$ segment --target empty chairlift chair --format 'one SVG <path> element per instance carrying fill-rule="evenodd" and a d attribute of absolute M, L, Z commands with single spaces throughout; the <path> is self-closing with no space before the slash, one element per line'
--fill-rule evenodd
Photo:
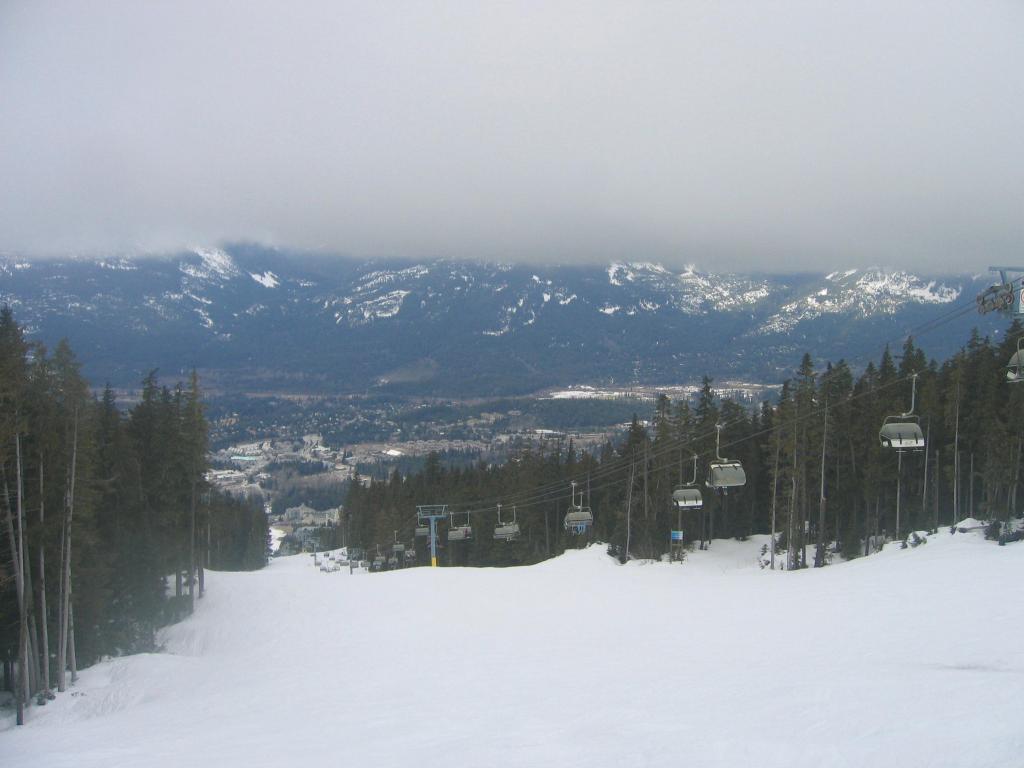
<path fill-rule="evenodd" d="M 913 414 L 916 396 L 916 384 L 917 374 L 912 375 L 912 401 L 910 410 L 902 414 L 886 417 L 878 435 L 882 448 L 893 448 L 900 452 L 911 450 L 922 450 L 925 445 L 925 438 L 920 426 L 919 417 Z"/>
<path fill-rule="evenodd" d="M 1021 346 L 1024 341 L 1024 337 L 1019 337 L 1017 343 L 1017 350 L 1011 357 L 1007 365 L 1007 369 L 1006 378 L 1009 383 L 1016 383 L 1024 381 L 1024 347 Z"/>
<path fill-rule="evenodd" d="M 406 548 L 405 544 L 398 541 L 397 531 L 394 531 L 395 540 L 392 546 L 392 553 L 397 556 L 402 556 L 404 553 Z"/>
<path fill-rule="evenodd" d="M 703 508 L 703 501 L 701 492 L 697 486 L 697 456 L 693 455 L 693 477 L 690 483 L 679 487 L 673 492 L 672 497 L 674 502 L 679 509 L 690 509 L 695 510 Z"/>
<path fill-rule="evenodd" d="M 429 536 L 429 526 L 425 525 L 417 525 L 415 529 L 415 536 L 419 538 L 425 538 Z"/>
<path fill-rule="evenodd" d="M 451 522 L 448 532 L 448 541 L 470 541 L 473 537 L 472 527 L 469 522 L 469 514 L 467 511 L 466 516 L 466 523 L 463 525 L 455 525 L 453 512 L 450 518 Z"/>
<path fill-rule="evenodd" d="M 709 464 L 706 486 L 722 493 L 727 493 L 730 488 L 744 486 L 746 481 L 744 469 L 740 461 L 721 457 L 720 452 L 720 438 L 722 425 L 716 425 L 716 459 Z"/>
<path fill-rule="evenodd" d="M 566 531 L 573 535 L 580 535 L 585 533 L 590 530 L 593 524 L 593 514 L 589 506 L 583 504 L 583 492 L 581 491 L 578 504 L 576 503 L 575 482 L 572 482 L 572 503 L 564 519 L 564 526 Z"/>
<path fill-rule="evenodd" d="M 509 542 L 519 538 L 520 532 L 519 526 L 516 520 L 515 506 L 513 508 L 512 521 L 502 521 L 501 512 L 501 504 L 497 505 L 498 522 L 494 531 L 494 539 Z"/>

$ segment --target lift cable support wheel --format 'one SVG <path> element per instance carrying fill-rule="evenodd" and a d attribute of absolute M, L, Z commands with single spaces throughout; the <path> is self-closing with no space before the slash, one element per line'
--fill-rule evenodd
<path fill-rule="evenodd" d="M 1024 316 L 1024 266 L 991 266 L 989 271 L 998 272 L 1000 276 L 1000 283 L 989 287 L 980 293 L 976 299 L 979 313 L 984 314 L 994 311 L 1008 312 L 1015 317 Z"/>

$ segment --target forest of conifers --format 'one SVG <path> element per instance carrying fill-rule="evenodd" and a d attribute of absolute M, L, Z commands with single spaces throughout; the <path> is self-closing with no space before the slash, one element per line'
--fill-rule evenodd
<path fill-rule="evenodd" d="M 23 704 L 34 699 L 44 704 L 53 686 L 62 691 L 78 669 L 104 656 L 154 649 L 157 629 L 189 613 L 204 589 L 204 568 L 235 570 L 261 567 L 267 559 L 267 522 L 263 510 L 212 492 L 205 483 L 207 432 L 195 373 L 187 385 L 160 386 L 153 371 L 143 382 L 139 401 L 126 413 L 119 409 L 109 388 L 98 398 L 92 395 L 69 346 L 62 341 L 51 354 L 40 345 L 27 343 L 9 308 L 0 309 L 0 558 L 0 644 L 6 689 L 18 691 L 19 721 Z"/>
<path fill-rule="evenodd" d="M 905 539 L 918 530 L 934 530 L 968 516 L 994 521 L 994 534 L 1010 530 L 1001 524 L 1019 515 L 1024 418 L 1024 387 L 1006 383 L 1005 367 L 1023 327 L 1015 320 L 999 345 L 974 333 L 959 353 L 942 363 L 931 361 L 909 338 L 896 356 L 887 349 L 857 376 L 843 360 L 816 371 L 808 354 L 776 400 L 753 410 L 715 396 L 708 378 L 694 404 L 658 398 L 651 420 L 634 421 L 621 445 L 607 444 L 595 455 L 575 450 L 570 440 L 548 451 L 525 450 L 506 465 L 451 469 L 432 458 L 421 473 L 352 487 L 346 503 L 348 540 L 374 554 L 379 546 L 386 555 L 395 536 L 407 545 L 413 538 L 417 504 L 448 504 L 457 525 L 473 524 L 474 540 L 446 543 L 442 527 L 440 563 L 503 565 L 534 562 L 590 540 L 609 542 L 614 552 L 632 557 L 657 557 L 668 551 L 670 531 L 681 526 L 688 544 L 713 537 L 741 537 L 772 531 L 773 512 L 780 567 L 797 568 L 827 563 L 837 551 L 848 559 L 870 553 L 886 540 Z M 878 432 L 886 417 L 910 410 L 913 376 L 917 374 L 915 411 L 926 439 L 926 450 L 902 453 L 881 447 Z M 746 472 L 746 486 L 721 496 L 703 486 L 709 460 L 716 458 L 716 425 L 721 423 L 721 456 L 741 461 Z M 561 524 L 570 502 L 573 480 L 594 512 L 593 530 L 584 538 L 568 534 Z M 672 502 L 672 490 L 693 480 L 693 454 L 698 455 L 698 482 L 703 489 L 704 510 L 680 513 Z M 523 534 L 515 543 L 493 540 L 499 502 L 506 520 L 514 513 Z M 426 541 L 416 540 L 418 560 L 424 562 Z M 897 488 L 901 505 L 897 530 Z"/>

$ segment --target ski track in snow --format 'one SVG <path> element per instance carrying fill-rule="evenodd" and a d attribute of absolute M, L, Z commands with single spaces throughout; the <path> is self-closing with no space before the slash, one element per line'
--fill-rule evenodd
<path fill-rule="evenodd" d="M 319 572 L 308 555 L 277 559 L 260 573 L 208 573 L 209 590 L 193 617 L 161 632 L 165 652 L 112 659 L 84 671 L 74 691 L 28 713 L 29 725 L 15 729 L 9 710 L 0 721 L 0 765 L 56 768 L 292 766 L 787 766 L 1006 766 L 1022 764 L 1024 738 L 1016 724 L 1024 689 L 1024 619 L 1012 591 L 1024 575 L 1024 543 L 998 547 L 974 533 L 951 536 L 944 528 L 925 545 L 903 551 L 892 545 L 880 554 L 819 570 L 784 573 L 758 569 L 756 557 L 767 537 L 714 542 L 710 551 L 691 553 L 684 564 L 634 563 L 620 567 L 595 546 L 526 569 L 417 569 L 373 575 Z"/>

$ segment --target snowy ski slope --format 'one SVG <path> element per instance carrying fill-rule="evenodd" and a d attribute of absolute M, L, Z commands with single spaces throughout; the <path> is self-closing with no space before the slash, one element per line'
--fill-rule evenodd
<path fill-rule="evenodd" d="M 163 632 L 164 653 L 113 659 L 85 671 L 75 691 L 29 713 L 30 724 L 17 730 L 6 713 L 0 725 L 0 766 L 49 768 L 331 766 L 787 766 L 1024 766 L 1020 713 L 1024 698 L 1024 616 L 1016 596 L 1024 571 L 1024 543 L 998 547 L 974 533 L 951 536 L 944 528 L 925 545 L 904 551 L 892 546 L 878 555 L 816 571 L 786 573 L 761 570 L 755 561 L 765 536 L 746 542 L 716 541 L 709 552 L 693 552 L 684 565 L 632 563 L 621 567 L 596 547 L 518 570 L 417 569 L 379 574 L 321 573 L 308 555 L 279 559 L 258 573 L 211 573 L 208 595 L 192 618 Z"/>

